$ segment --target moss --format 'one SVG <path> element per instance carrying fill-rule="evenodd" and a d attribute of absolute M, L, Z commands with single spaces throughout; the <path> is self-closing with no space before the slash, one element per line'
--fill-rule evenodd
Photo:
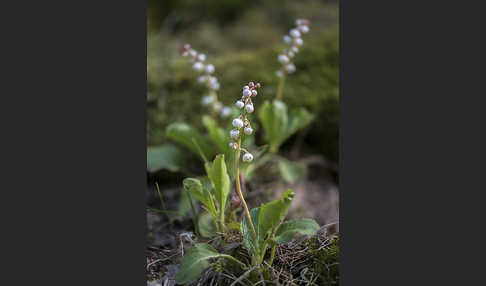
<path fill-rule="evenodd" d="M 308 245 L 310 249 L 308 252 L 313 258 L 313 271 L 319 276 L 317 283 L 319 285 L 339 285 L 339 237 L 335 236 L 334 237 L 330 237 L 328 242 L 325 247 L 320 246 L 321 244 L 317 242 L 316 236 L 308 241 Z"/>

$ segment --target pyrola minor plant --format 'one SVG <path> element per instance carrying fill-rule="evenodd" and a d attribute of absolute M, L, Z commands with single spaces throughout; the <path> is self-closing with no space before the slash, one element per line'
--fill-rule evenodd
<path fill-rule="evenodd" d="M 250 216 L 248 208 L 241 191 L 241 185 L 239 173 L 239 160 L 241 151 L 245 152 L 241 159 L 245 162 L 251 162 L 253 159 L 253 155 L 244 148 L 241 145 L 243 133 L 250 136 L 253 132 L 250 121 L 247 117 L 248 113 L 253 113 L 254 109 L 254 106 L 251 98 L 258 95 L 257 88 L 261 87 L 260 83 L 249 82 L 248 85 L 243 86 L 242 97 L 234 104 L 239 109 L 243 109 L 240 115 L 232 121 L 233 128 L 230 132 L 230 136 L 234 141 L 230 143 L 230 147 L 236 151 L 235 160 L 235 169 L 236 189 L 244 210 L 253 234 L 256 239 L 256 232 Z"/>
<path fill-rule="evenodd" d="M 202 73 L 198 79 L 198 83 L 205 84 L 209 92 L 208 95 L 203 96 L 201 101 L 202 105 L 206 106 L 210 106 L 212 110 L 211 114 L 214 116 L 219 113 L 223 118 L 228 117 L 231 113 L 231 108 L 223 106 L 222 102 L 218 101 L 218 99 L 216 91 L 220 89 L 220 84 L 215 76 L 213 76 L 215 69 L 214 65 L 209 63 L 205 63 L 206 59 L 206 55 L 198 52 L 191 48 L 190 44 L 185 44 L 183 49 L 182 56 L 188 59 L 189 62 L 193 64 L 192 68 L 198 72 Z"/>
<path fill-rule="evenodd" d="M 283 38 L 285 43 L 290 46 L 282 52 L 284 53 L 278 55 L 278 60 L 282 65 L 280 69 L 276 71 L 276 75 L 280 78 L 276 99 L 281 100 L 284 84 L 285 79 L 285 75 L 295 72 L 296 68 L 292 60 L 299 50 L 299 46 L 302 46 L 303 44 L 302 34 L 309 32 L 309 21 L 306 19 L 297 19 L 296 22 L 297 27 L 290 30 L 289 35 L 285 35 Z"/>

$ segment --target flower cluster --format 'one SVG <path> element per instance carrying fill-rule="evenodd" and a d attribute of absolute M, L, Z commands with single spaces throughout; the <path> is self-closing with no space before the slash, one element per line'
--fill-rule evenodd
<path fill-rule="evenodd" d="M 220 87 L 220 85 L 217 79 L 213 74 L 215 72 L 215 68 L 213 64 L 205 63 L 206 59 L 206 55 L 198 52 L 191 48 L 190 44 L 185 44 L 183 49 L 182 56 L 188 59 L 191 64 L 192 62 L 192 68 L 203 74 L 198 78 L 198 82 L 206 85 L 209 91 L 209 95 L 203 96 L 201 103 L 205 106 L 211 106 L 213 112 L 218 113 L 223 117 L 228 117 L 231 113 L 231 108 L 223 106 L 223 104 L 218 100 L 216 92 Z"/>
<path fill-rule="evenodd" d="M 294 64 L 293 64 L 291 60 L 295 55 L 298 52 L 299 48 L 303 43 L 301 36 L 309 31 L 309 21 L 306 19 L 297 19 L 296 21 L 297 27 L 290 30 L 289 35 L 285 35 L 283 39 L 286 44 L 289 44 L 289 48 L 284 50 L 282 54 L 278 55 L 278 60 L 282 65 L 281 69 L 276 72 L 277 77 L 281 77 L 285 73 L 291 73 L 295 72 L 296 68 Z"/>
<path fill-rule="evenodd" d="M 245 149 L 241 147 L 241 140 L 242 132 L 247 135 L 251 135 L 253 131 L 251 124 L 247 117 L 248 113 L 253 113 L 254 107 L 251 98 L 256 96 L 258 93 L 256 89 L 261 87 L 260 83 L 254 84 L 253 82 L 249 82 L 249 84 L 243 87 L 242 96 L 240 100 L 236 101 L 235 105 L 238 109 L 242 109 L 242 113 L 236 118 L 232 122 L 234 129 L 230 130 L 230 135 L 233 140 L 229 145 L 232 149 L 245 152 L 242 158 L 244 162 L 251 162 L 253 159 L 253 155 Z"/>

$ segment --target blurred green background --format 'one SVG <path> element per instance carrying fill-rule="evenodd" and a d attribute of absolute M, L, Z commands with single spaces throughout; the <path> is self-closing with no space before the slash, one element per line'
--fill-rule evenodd
<path fill-rule="evenodd" d="M 201 115 L 208 112 L 200 103 L 205 90 L 197 81 L 198 75 L 180 54 L 181 47 L 186 43 L 190 43 L 193 48 L 207 55 L 207 62 L 215 64 L 216 70 L 215 74 L 221 85 L 218 96 L 225 105 L 231 105 L 240 94 L 241 87 L 249 81 L 261 82 L 263 87 L 256 100 L 256 109 L 266 99 L 274 99 L 278 81 L 275 72 L 279 66 L 277 56 L 285 47 L 282 37 L 294 26 L 297 18 L 306 18 L 310 20 L 310 32 L 303 36 L 304 44 L 294 59 L 297 71 L 286 78 L 283 100 L 290 107 L 304 107 L 316 114 L 316 118 L 305 134 L 304 140 L 309 153 L 319 153 L 336 163 L 338 159 L 339 115 L 338 103 L 339 85 L 338 70 L 339 66 L 338 57 L 338 1 L 281 1 L 269 0 L 265 1 L 233 0 L 220 1 L 212 0 L 147 0 L 148 27 L 147 46 L 147 87 L 148 91 L 147 122 L 147 139 L 149 145 L 158 145 L 166 142 L 165 129 L 168 124 L 177 121 L 183 121 L 202 129 Z M 293 145 L 294 137 L 286 145 Z"/>

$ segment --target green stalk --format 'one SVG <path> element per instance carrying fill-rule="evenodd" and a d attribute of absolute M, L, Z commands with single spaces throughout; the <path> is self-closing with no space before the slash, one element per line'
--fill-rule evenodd
<path fill-rule="evenodd" d="M 258 240 L 256 232 L 249 212 L 248 207 L 241 191 L 241 188 L 239 174 L 239 161 L 240 155 L 241 137 L 240 137 L 237 142 L 238 146 L 235 156 L 235 171 L 236 189 L 240 199 L 244 208 L 245 214 L 249 223 L 252 232 L 254 236 L 256 248 L 257 248 L 257 253 L 259 253 Z"/>
<path fill-rule="evenodd" d="M 275 258 L 276 248 L 277 244 L 274 244 L 272 247 L 271 252 L 271 256 L 269 264 L 271 266 L 273 264 L 274 256 Z"/>
<path fill-rule="evenodd" d="M 276 100 L 281 100 L 283 95 L 283 90 L 285 82 L 285 72 L 282 71 L 282 77 L 281 75 L 279 83 L 276 96 Z"/>

